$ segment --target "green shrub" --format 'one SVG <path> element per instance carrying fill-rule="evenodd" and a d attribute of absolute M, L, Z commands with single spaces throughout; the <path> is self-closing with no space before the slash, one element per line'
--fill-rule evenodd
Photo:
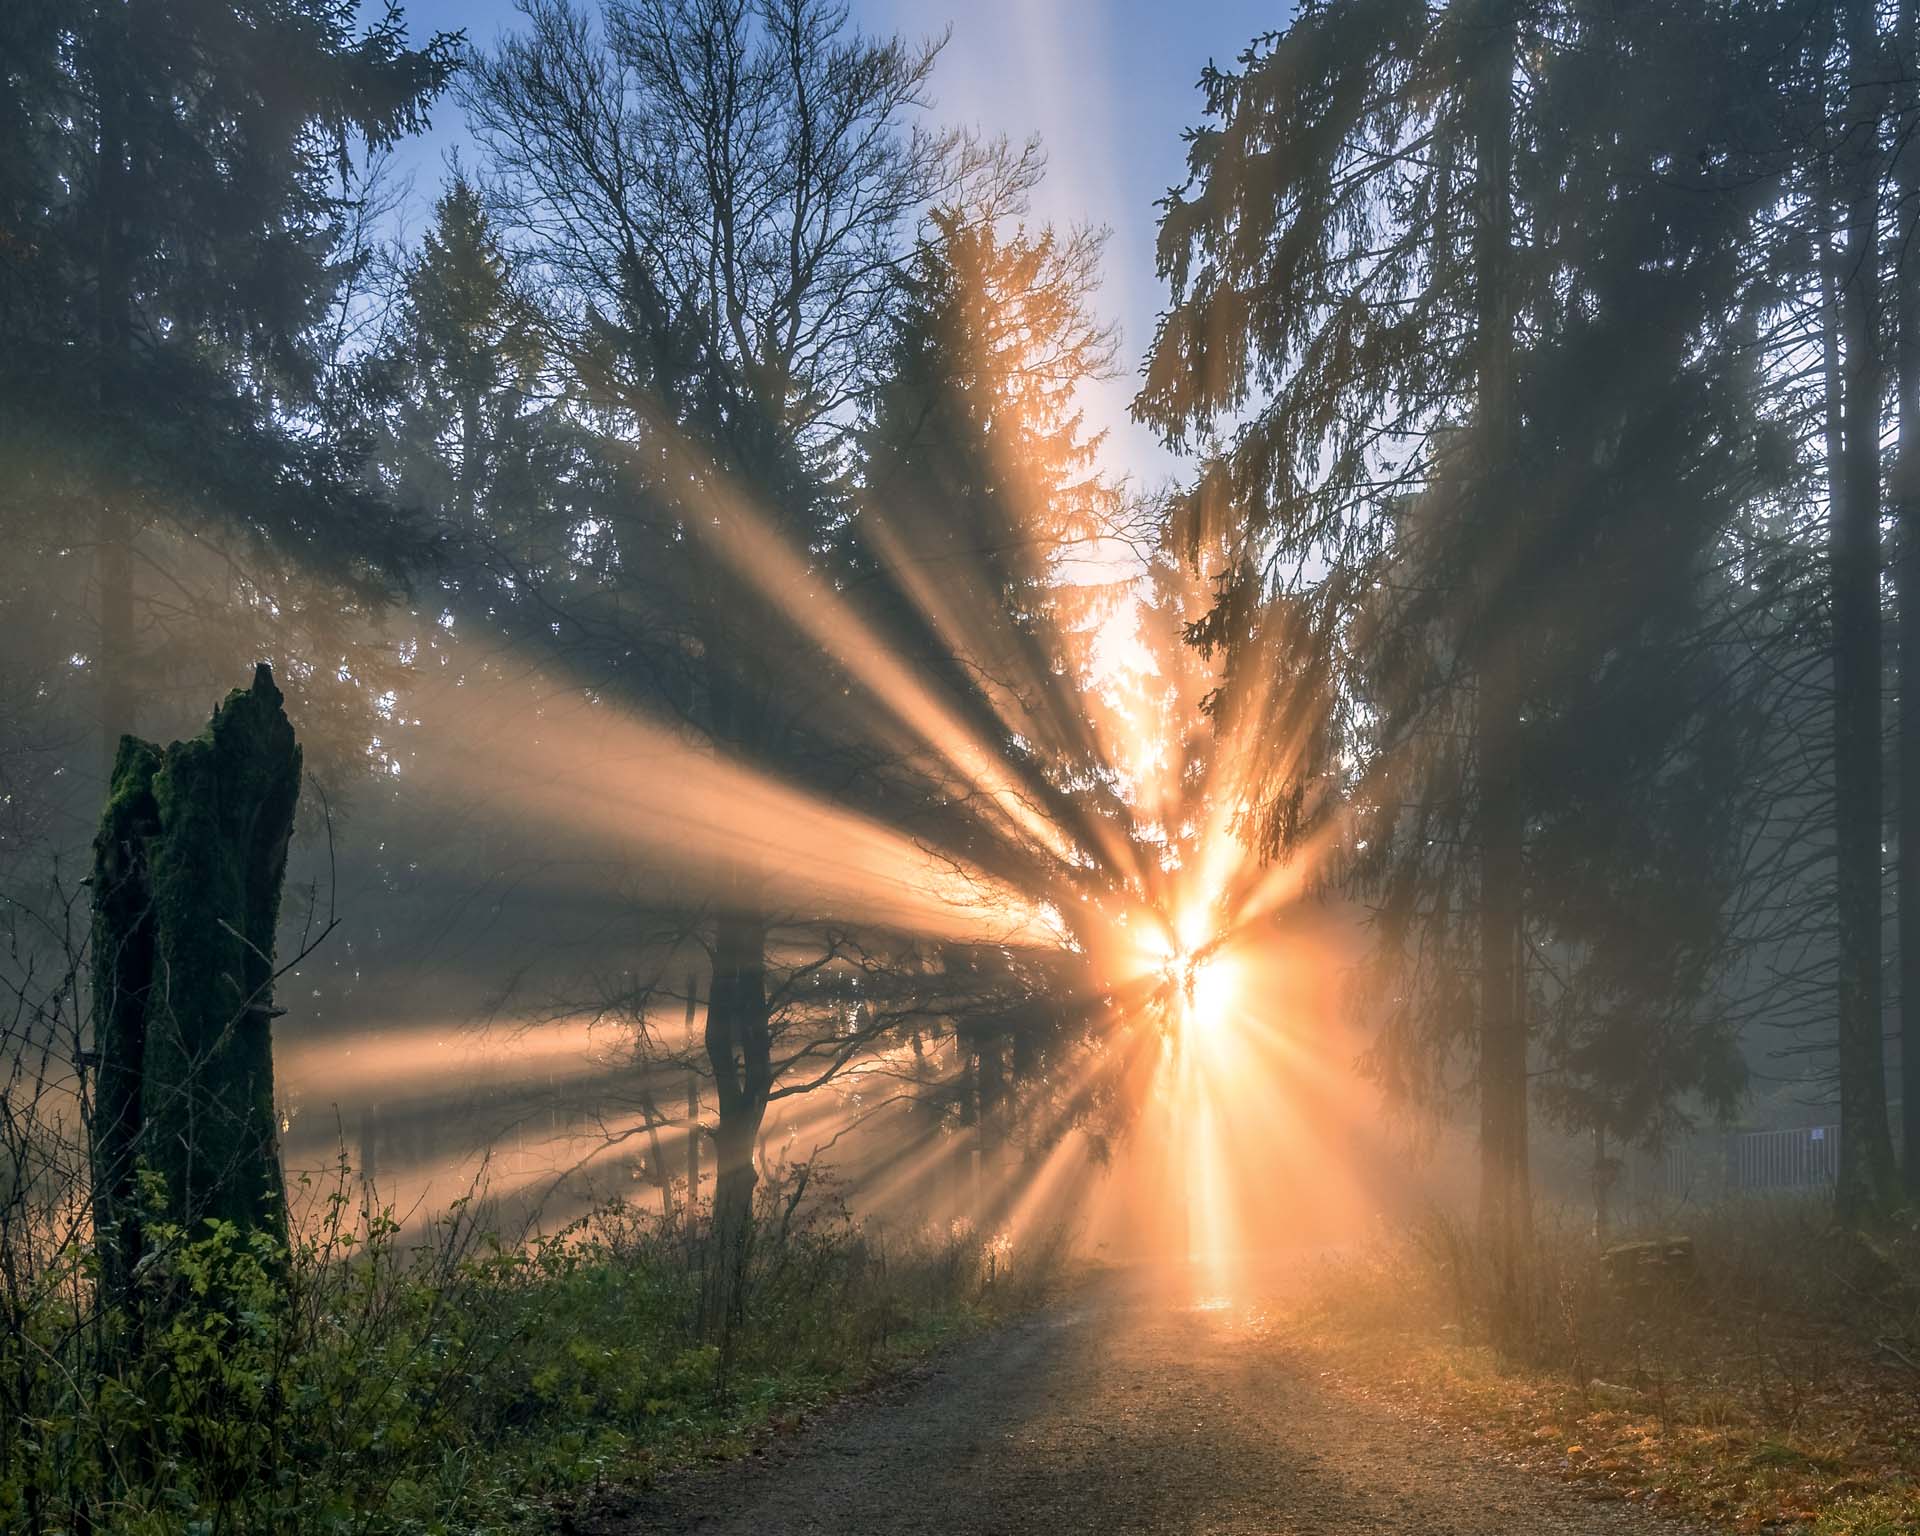
<path fill-rule="evenodd" d="M 343 1176 L 290 1254 L 221 1222 L 190 1234 L 153 1222 L 154 1243 L 138 1277 L 139 1315 L 94 1315 L 84 1256 L 70 1261 L 0 1335 L 0 1374 L 22 1410 L 0 1435 L 0 1528 L 53 1532 L 177 1533 L 486 1531 L 538 1524 L 549 1494 L 645 1470 L 697 1449 L 727 1444 L 755 1424 L 820 1400 L 902 1353 L 1024 1300 L 1053 1262 L 1044 1251 L 989 1282 L 982 1246 L 965 1233 L 890 1237 L 855 1222 L 829 1197 L 793 1204 L 772 1188 L 754 1241 L 746 1322 L 725 1352 L 696 1333 L 704 1232 L 611 1204 L 551 1236 L 509 1244 L 487 1233 L 478 1205 L 463 1202 L 419 1238 L 406 1242 L 391 1215 L 348 1197 Z"/>

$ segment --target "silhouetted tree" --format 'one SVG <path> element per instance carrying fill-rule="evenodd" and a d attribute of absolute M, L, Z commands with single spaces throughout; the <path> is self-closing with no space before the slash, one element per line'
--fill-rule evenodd
<path fill-rule="evenodd" d="M 1830 314 L 1825 345 L 1829 453 L 1827 475 L 1831 539 L 1838 953 L 1837 1032 L 1842 1130 L 1837 1202 L 1842 1214 L 1855 1218 L 1893 1201 L 1897 1178 L 1887 1120 L 1882 967 L 1883 839 L 1881 445 L 1887 376 L 1883 351 L 1880 206 L 1886 86 L 1873 0 L 1847 0 L 1837 14 L 1846 83 L 1837 107 L 1837 138 L 1828 172 L 1841 237 L 1821 239 Z"/>
<path fill-rule="evenodd" d="M 1897 453 L 1890 497 L 1898 545 L 1899 748 L 1898 763 L 1898 943 L 1900 960 L 1902 1143 L 1906 1193 L 1910 1203 L 1920 1199 L 1920 259 L 1914 256 L 1916 222 L 1920 222 L 1920 3 L 1901 0 L 1891 55 L 1897 61 L 1892 248 L 1894 252 L 1894 381 L 1898 403 Z"/>
<path fill-rule="evenodd" d="M 860 437 L 862 482 L 849 528 L 852 589 L 863 610 L 997 756 L 1020 798 L 1080 846 L 1129 855 L 1106 863 L 1104 877 L 1120 881 L 1144 869 L 1083 684 L 1097 622 L 1111 611 L 1119 594 L 1090 569 L 1092 554 L 1121 521 L 1121 496 L 1092 466 L 1099 438 L 1087 436 L 1075 391 L 1111 367 L 1113 338 L 1090 312 L 1103 240 L 1096 232 L 1004 227 L 996 207 L 939 208 L 905 272 L 886 370 L 870 396 Z M 1053 959 L 949 950 L 943 970 L 966 1069 L 960 1112 L 985 1143 L 1011 1133 L 1024 1118 L 1050 1135 L 1077 1118 L 1045 1090 L 1089 1025 L 1090 977 Z M 1074 868 L 1003 815 L 980 816 L 976 797 L 936 791 L 911 782 L 893 815 L 944 850 L 1075 920 L 1094 872 Z M 967 1002 L 963 974 L 980 983 L 981 997 Z"/>
<path fill-rule="evenodd" d="M 352 588 L 369 561 L 391 563 L 412 548 L 408 528 L 352 487 L 358 452 L 325 398 L 328 314 L 355 273 L 340 257 L 356 204 L 342 186 L 355 143 L 377 151 L 418 128 L 453 64 L 451 37 L 409 48 L 396 10 L 359 31 L 348 8 L 323 0 L 241 9 L 204 0 L 36 4 L 0 17 L 8 101 L 0 126 L 0 444 L 10 468 L 2 506 L 15 529 L 52 522 L 65 548 L 92 555 L 91 632 L 77 642 L 97 690 L 97 721 L 108 761 L 165 667 L 141 662 L 196 581 L 189 556 L 159 552 L 155 544 L 209 531 L 233 550 L 262 544 Z M 142 602 L 135 570 L 158 555 L 166 601 Z M 281 611 L 305 607 L 282 590 Z"/>
<path fill-rule="evenodd" d="M 1776 185 L 1725 144 L 1752 83 L 1748 50 L 1730 41 L 1752 18 L 1659 7 L 1350 3 L 1318 5 L 1203 83 L 1212 123 L 1193 137 L 1191 184 L 1168 199 L 1160 261 L 1174 291 L 1135 410 L 1179 448 L 1233 422 L 1175 512 L 1188 541 L 1224 537 L 1250 594 L 1229 593 L 1196 637 L 1235 652 L 1256 653 L 1328 717 L 1329 730 L 1284 732 L 1273 746 L 1266 846 L 1282 853 L 1309 833 L 1298 787 L 1323 776 L 1345 786 L 1352 875 L 1377 904 L 1380 1069 L 1402 1090 L 1427 1091 L 1455 1041 L 1471 1043 L 1480 1064 L 1483 1224 L 1508 1264 L 1526 1235 L 1528 1042 L 1541 1006 L 1619 987 L 1618 1025 L 1652 995 L 1684 1014 L 1699 1000 L 1721 951 L 1712 922 L 1634 959 L 1630 903 L 1655 868 L 1683 869 L 1700 848 L 1662 842 L 1718 784 L 1691 722 L 1724 691 L 1704 642 L 1715 539 L 1778 471 L 1778 449 L 1747 417 L 1756 377 L 1742 345 L 1761 299 L 1737 257 Z M 1654 1074 L 1659 1101 L 1726 1076 L 1726 1032 L 1703 1019 Z M 1582 1031 L 1541 1041 L 1566 1052 L 1567 1088 L 1593 1065 Z M 1716 855 L 1695 910 L 1716 913 L 1726 862 Z M 1642 829 L 1627 845 L 1590 841 L 1585 823 Z M 1586 974 L 1551 982 L 1537 957 L 1559 953 Z M 1596 83 L 1634 79 L 1631 113 Z"/>
<path fill-rule="evenodd" d="M 402 276 L 398 320 L 370 368 L 376 397 L 386 397 L 387 437 L 376 455 L 385 487 L 395 504 L 433 519 L 458 534 L 498 541 L 525 561 L 550 561 L 565 553 L 526 545 L 527 534 L 553 530 L 552 503 L 569 484 L 571 431 L 548 399 L 546 341 L 532 302 L 514 288 L 503 250 L 475 185 L 457 169 L 436 203 L 435 219 Z"/>
<path fill-rule="evenodd" d="M 930 135 L 911 126 L 940 46 L 861 37 L 838 5 L 808 0 L 757 8 L 737 0 L 620 0 L 596 23 L 563 0 L 535 0 L 527 31 L 477 63 L 467 102 L 491 158 L 506 239 L 526 260 L 580 401 L 614 441 L 628 494 L 593 534 L 612 551 L 592 592 L 539 594 L 565 608 L 557 638 L 630 700 L 669 711 L 722 756 L 805 776 L 805 735 L 831 693 L 830 674 L 795 651 L 790 627 L 740 599 L 729 556 L 765 532 L 814 558 L 846 514 L 842 488 L 855 405 L 869 386 L 899 294 L 895 268 L 923 211 L 979 174 L 1018 184 L 1031 168 L 954 134 Z M 768 950 L 775 919 L 759 898 L 757 871 L 736 858 L 714 878 L 705 1048 L 717 1095 L 715 1224 L 723 1254 L 705 1305 L 716 1328 L 736 1312 L 754 1183 L 753 1148 L 775 1083 Z"/>

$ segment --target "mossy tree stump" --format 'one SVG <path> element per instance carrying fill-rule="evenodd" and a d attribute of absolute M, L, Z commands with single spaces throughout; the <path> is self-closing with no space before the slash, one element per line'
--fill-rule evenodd
<path fill-rule="evenodd" d="M 93 887 L 93 1019 L 97 1067 L 93 1136 L 96 1228 L 103 1290 L 110 1299 L 124 1299 L 142 1245 L 138 1170 L 149 1167 L 164 1180 L 168 1220 L 194 1229 L 211 1219 L 286 1239 L 286 1217 L 273 1094 L 271 1031 L 275 933 L 301 771 L 301 752 L 269 668 L 261 663 L 250 688 L 231 692 L 200 736 L 164 749 L 129 736 L 119 743 L 109 798 L 96 839 Z"/>

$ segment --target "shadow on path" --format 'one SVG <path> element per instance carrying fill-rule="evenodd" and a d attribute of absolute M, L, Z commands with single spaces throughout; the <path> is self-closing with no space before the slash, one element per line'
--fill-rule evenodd
<path fill-rule="evenodd" d="M 1590 1503 L 1573 1490 L 1492 1461 L 1471 1434 L 1415 1424 L 1328 1391 L 1231 1308 L 1173 1304 L 1151 1274 L 1106 1275 L 1061 1304 L 962 1347 L 792 1440 L 745 1461 L 690 1473 L 634 1496 L 596 1531 L 733 1536 L 844 1532 L 848 1536 L 1127 1536 L 1131 1533 L 1190 1533 L 1194 1536 L 1524 1536 L 1581 1536 L 1648 1531 L 1680 1536 L 1685 1527 L 1628 1506 Z"/>

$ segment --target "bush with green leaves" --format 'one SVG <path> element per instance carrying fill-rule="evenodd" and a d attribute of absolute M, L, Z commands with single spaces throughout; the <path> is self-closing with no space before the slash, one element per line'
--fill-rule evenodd
<path fill-rule="evenodd" d="M 832 1195 L 769 1187 L 755 1230 L 745 1324 L 722 1346 L 697 1331 L 699 1287 L 709 1241 L 699 1221 L 670 1220 L 607 1204 L 551 1235 L 505 1241 L 488 1230 L 483 1203 L 467 1201 L 413 1235 L 354 1191 L 343 1170 L 283 1252 L 269 1236 L 216 1221 L 190 1233 L 153 1218 L 132 1313 L 93 1312 L 85 1250 L 28 1313 L 8 1313 L 0 1367 L 21 1411 L 0 1435 L 0 1528 L 130 1533 L 485 1531 L 540 1527 L 553 1494 L 646 1472 L 683 1456 L 735 1443 L 758 1423 L 808 1407 L 886 1364 L 1028 1300 L 1053 1269 L 1045 1251 L 990 1279 L 983 1246 L 969 1233 L 892 1235 L 855 1221 Z"/>

